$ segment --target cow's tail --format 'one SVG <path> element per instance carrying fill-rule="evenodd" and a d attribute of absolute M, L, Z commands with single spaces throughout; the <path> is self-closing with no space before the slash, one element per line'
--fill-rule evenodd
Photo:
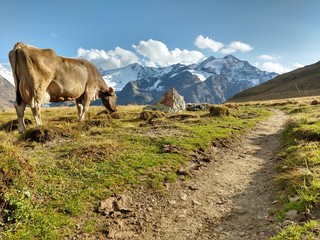
<path fill-rule="evenodd" d="M 16 104 L 20 106 L 22 103 L 22 97 L 19 89 L 20 81 L 19 76 L 17 72 L 17 64 L 19 60 L 18 57 L 17 51 L 20 51 L 17 49 L 13 49 L 15 50 L 10 51 L 9 56 L 10 63 L 12 68 L 12 72 L 14 77 L 15 85 L 16 100 Z"/>

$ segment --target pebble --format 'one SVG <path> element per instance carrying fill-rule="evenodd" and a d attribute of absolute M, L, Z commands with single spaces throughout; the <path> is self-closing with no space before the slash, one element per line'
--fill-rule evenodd
<path fill-rule="evenodd" d="M 286 212 L 285 217 L 286 220 L 290 220 L 293 221 L 297 219 L 298 218 L 298 214 L 297 210 L 288 210 L 290 211 Z"/>
<path fill-rule="evenodd" d="M 193 200 L 192 199 L 192 204 L 195 205 L 201 205 L 201 203 L 197 202 L 199 201 Z"/>
<path fill-rule="evenodd" d="M 180 199 L 184 201 L 188 200 L 187 199 L 187 194 L 185 193 L 181 193 L 180 195 Z"/>
<path fill-rule="evenodd" d="M 289 200 L 291 202 L 296 202 L 300 200 L 300 196 L 296 196 L 294 197 L 290 197 Z"/>
<path fill-rule="evenodd" d="M 189 187 L 189 189 L 194 191 L 199 189 L 197 186 L 193 185 L 189 185 L 188 189 Z"/>

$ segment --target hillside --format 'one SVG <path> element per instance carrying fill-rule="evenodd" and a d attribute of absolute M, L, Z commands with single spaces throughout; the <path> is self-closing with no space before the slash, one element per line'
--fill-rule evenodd
<path fill-rule="evenodd" d="M 267 100 L 280 99 L 311 96 L 316 96 L 320 94 L 320 62 L 317 63 L 301 68 L 295 70 L 285 74 L 279 76 L 262 84 L 246 90 L 241 92 L 237 94 L 228 101 L 232 102 L 260 101 Z"/>
<path fill-rule="evenodd" d="M 14 87 L 8 80 L 4 78 L 0 75 L 0 110 L 4 108 L 11 107 L 13 107 L 13 103 L 15 99 L 14 88 Z"/>

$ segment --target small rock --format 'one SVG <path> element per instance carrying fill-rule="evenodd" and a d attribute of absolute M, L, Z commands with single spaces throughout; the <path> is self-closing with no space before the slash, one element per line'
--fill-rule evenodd
<path fill-rule="evenodd" d="M 188 187 L 189 189 L 194 191 L 200 189 L 198 187 L 193 185 L 189 185 Z"/>
<path fill-rule="evenodd" d="M 209 105 L 208 104 L 198 103 L 189 103 L 187 104 L 186 105 L 186 110 L 189 111 L 199 111 L 208 109 Z"/>
<path fill-rule="evenodd" d="M 108 215 L 112 212 L 114 211 L 114 203 L 116 200 L 116 198 L 115 197 L 111 197 L 107 199 L 100 202 L 100 205 L 98 210 L 103 213 L 107 215 Z"/>
<path fill-rule="evenodd" d="M 171 200 L 167 202 L 169 202 L 169 204 L 174 205 L 177 203 L 175 200 Z"/>
<path fill-rule="evenodd" d="M 177 175 L 184 176 L 190 176 L 191 175 L 189 171 L 187 169 L 183 168 L 180 168 L 176 171 Z"/>
<path fill-rule="evenodd" d="M 199 201 L 193 200 L 192 199 L 192 204 L 195 205 L 201 205 L 201 203 L 197 202 Z"/>
<path fill-rule="evenodd" d="M 123 195 L 119 195 L 118 197 L 117 195 L 117 199 L 114 203 L 114 208 L 117 212 L 118 211 L 125 213 L 128 212 L 132 212 L 131 206 L 132 200 L 132 198 L 128 196 Z"/>
<path fill-rule="evenodd" d="M 24 194 L 24 195 L 26 198 L 30 198 L 31 197 L 31 193 L 29 191 L 25 191 Z"/>
<path fill-rule="evenodd" d="M 216 203 L 219 205 L 221 205 L 227 202 L 225 201 L 227 200 L 221 199 L 219 199 Z"/>
<path fill-rule="evenodd" d="M 300 196 L 296 195 L 298 196 L 292 197 L 290 197 L 289 200 L 291 202 L 296 202 L 300 200 Z"/>
<path fill-rule="evenodd" d="M 100 202 L 100 205 L 98 209 L 99 211 L 107 215 L 111 214 L 115 212 L 127 213 L 132 212 L 132 209 L 130 207 L 132 199 L 129 197 L 124 195 L 120 195 L 118 196 L 109 198 Z"/>
<path fill-rule="evenodd" d="M 180 199 L 184 201 L 188 200 L 187 199 L 187 194 L 185 193 L 181 193 L 180 195 Z"/>
<path fill-rule="evenodd" d="M 290 211 L 286 212 L 285 217 L 286 220 L 294 221 L 295 220 L 298 218 L 298 214 L 297 210 L 288 210 Z"/>
<path fill-rule="evenodd" d="M 239 235 L 240 237 L 244 237 L 246 235 L 245 232 L 240 232 Z"/>
<path fill-rule="evenodd" d="M 289 220 L 285 220 L 282 224 L 283 227 L 285 227 L 293 224 L 294 222 Z"/>

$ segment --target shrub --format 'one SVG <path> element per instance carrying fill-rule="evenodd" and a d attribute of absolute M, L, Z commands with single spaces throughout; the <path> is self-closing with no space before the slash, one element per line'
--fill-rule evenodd
<path fill-rule="evenodd" d="M 319 101 L 315 99 L 315 101 L 314 99 L 311 103 L 311 105 L 316 105 L 320 104 L 320 101 Z"/>
<path fill-rule="evenodd" d="M 230 112 L 228 107 L 222 106 L 213 105 L 209 107 L 210 115 L 210 116 L 219 117 L 225 116 L 229 116 Z"/>
<path fill-rule="evenodd" d="M 149 120 L 151 119 L 163 117 L 165 114 L 163 112 L 157 111 L 153 111 L 145 110 L 140 113 L 140 118 L 143 120 Z"/>

